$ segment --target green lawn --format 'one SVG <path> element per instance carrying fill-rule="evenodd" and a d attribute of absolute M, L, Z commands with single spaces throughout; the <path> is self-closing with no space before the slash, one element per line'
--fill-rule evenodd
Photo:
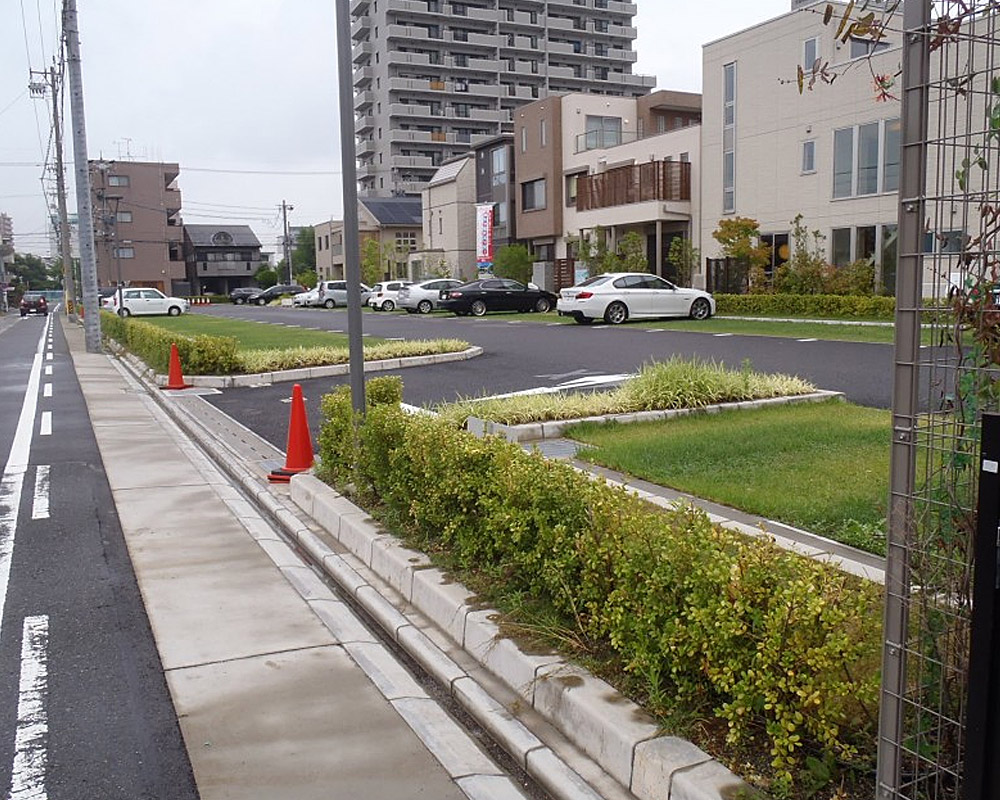
<path fill-rule="evenodd" d="M 877 553 L 884 552 L 884 520 L 886 513 L 891 425 L 889 412 L 831 401 L 711 415 L 695 415 L 662 422 L 621 425 L 581 425 L 572 428 L 568 435 L 591 446 L 579 457 L 640 478 L 798 527 Z"/>
<path fill-rule="evenodd" d="M 303 328 L 291 327 L 264 322 L 238 320 L 199 314 L 185 314 L 175 317 L 145 317 L 143 320 L 186 336 L 205 335 L 234 337 L 239 341 L 239 351 L 265 350 L 278 348 L 348 347 L 348 338 L 346 334 Z M 381 339 L 365 337 L 365 345 L 381 344 Z"/>

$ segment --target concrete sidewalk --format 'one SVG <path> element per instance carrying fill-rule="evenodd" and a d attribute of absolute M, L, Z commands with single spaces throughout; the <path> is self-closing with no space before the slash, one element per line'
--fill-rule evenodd
<path fill-rule="evenodd" d="M 86 353 L 81 327 L 62 324 L 76 368 L 201 797 L 206 798 L 250 798 L 296 800 L 339 798 L 516 798 L 524 795 L 436 705 L 268 524 L 111 357 Z M 366 672 L 357 666 L 359 652 L 370 666 Z"/>

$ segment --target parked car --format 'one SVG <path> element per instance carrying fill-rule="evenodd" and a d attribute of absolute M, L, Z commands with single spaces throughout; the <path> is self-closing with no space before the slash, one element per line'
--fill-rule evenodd
<path fill-rule="evenodd" d="M 248 297 L 246 302 L 263 306 L 284 295 L 295 295 L 306 291 L 305 287 L 297 284 L 277 284 L 263 290 L 259 290 L 254 294 Z"/>
<path fill-rule="evenodd" d="M 461 316 L 470 315 L 481 316 L 488 311 L 512 311 L 545 313 L 555 306 L 557 296 L 532 284 L 526 285 L 512 279 L 498 278 L 488 278 L 470 282 L 443 292 L 441 296 L 441 307 Z"/>
<path fill-rule="evenodd" d="M 32 313 L 44 315 L 48 315 L 48 304 L 45 294 L 41 292 L 34 292 L 30 291 L 24 293 L 20 301 L 19 306 L 20 316 L 24 317 Z"/>
<path fill-rule="evenodd" d="M 319 294 L 318 289 L 314 288 L 294 295 L 292 299 L 292 305 L 298 307 L 306 307 L 315 305 Z"/>
<path fill-rule="evenodd" d="M 135 287 L 122 289 L 120 301 L 118 291 L 103 299 L 103 307 L 124 317 L 135 315 L 150 315 L 165 314 L 173 316 L 189 311 L 190 307 L 189 301 L 183 298 L 171 297 L 154 288 Z"/>
<path fill-rule="evenodd" d="M 229 298 L 232 303 L 237 304 L 244 304 L 247 302 L 248 298 L 260 292 L 259 287 L 237 287 L 229 292 Z"/>
<path fill-rule="evenodd" d="M 344 306 L 348 305 L 347 290 L 347 282 L 343 280 L 331 280 L 329 281 L 321 281 L 318 285 L 318 296 L 315 304 L 328 308 L 333 308 L 339 306 Z M 371 295 L 372 289 L 363 283 L 359 283 L 360 295 L 360 301 L 363 307 Z"/>
<path fill-rule="evenodd" d="M 377 310 L 387 311 L 391 311 L 395 309 L 397 305 L 397 295 L 399 290 L 405 286 L 410 285 L 410 281 L 395 280 L 384 282 L 376 283 L 366 303 Z"/>
<path fill-rule="evenodd" d="M 440 308 L 440 300 L 442 291 L 446 291 L 462 285 L 462 281 L 448 278 L 439 278 L 421 281 L 402 287 L 397 294 L 397 306 L 409 313 L 429 313 L 436 308 Z"/>
<path fill-rule="evenodd" d="M 631 318 L 650 318 L 676 316 L 702 320 L 707 319 L 715 313 L 715 301 L 711 294 L 697 289 L 679 287 L 656 275 L 645 273 L 607 273 L 590 278 L 576 286 L 561 290 L 557 308 L 560 315 L 571 316 L 580 324 L 590 324 L 596 319 L 601 319 L 610 324 L 620 324 Z"/>

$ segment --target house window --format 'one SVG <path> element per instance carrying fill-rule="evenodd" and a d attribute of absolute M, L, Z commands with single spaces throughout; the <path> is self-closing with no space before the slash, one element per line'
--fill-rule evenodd
<path fill-rule="evenodd" d="M 579 181 L 587 173 L 579 173 L 566 176 L 565 196 L 566 198 L 566 207 L 576 207 L 577 201 Z"/>
<path fill-rule="evenodd" d="M 131 211 L 118 211 L 116 214 L 116 221 L 119 223 L 129 223 L 133 222 L 133 215 Z"/>
<path fill-rule="evenodd" d="M 850 42 L 850 58 L 854 59 L 866 57 L 882 51 L 889 47 L 889 43 L 883 41 L 875 42 L 865 39 L 851 37 Z"/>
<path fill-rule="evenodd" d="M 130 181 L 129 176 L 121 175 L 108 175 L 108 185 L 115 187 L 126 187 L 130 186 Z"/>
<path fill-rule="evenodd" d="M 809 140 L 802 143 L 802 160 L 801 169 L 802 173 L 812 173 L 816 171 L 815 162 L 815 140 Z"/>
<path fill-rule="evenodd" d="M 397 252 L 411 252 L 417 250 L 417 237 L 415 232 L 411 231 L 395 232 L 395 248 Z"/>
<path fill-rule="evenodd" d="M 493 186 L 505 185 L 507 182 L 507 171 L 506 166 L 507 156 L 505 147 L 497 147 L 491 151 L 492 181 Z"/>
<path fill-rule="evenodd" d="M 839 228 L 832 230 L 831 243 L 831 260 L 834 266 L 841 267 L 848 265 L 850 263 L 851 249 L 851 228 Z"/>
<path fill-rule="evenodd" d="M 901 124 L 899 119 L 885 120 L 883 139 L 883 165 L 882 190 L 886 192 L 898 191 L 899 185 L 900 161 Z"/>
<path fill-rule="evenodd" d="M 879 164 L 879 122 L 858 126 L 857 178 L 856 194 L 861 195 L 875 194 L 878 190 Z"/>
<path fill-rule="evenodd" d="M 723 212 L 735 212 L 735 137 L 736 115 L 736 63 L 732 62 L 723 66 L 724 90 L 723 129 Z"/>
<path fill-rule="evenodd" d="M 803 46 L 803 53 L 802 68 L 806 73 L 810 73 L 813 69 L 818 56 L 819 40 L 817 36 L 804 41 Z"/>
<path fill-rule="evenodd" d="M 834 154 L 833 175 L 834 179 L 833 198 L 841 198 L 853 196 L 854 128 L 847 128 L 834 131 Z"/>
<path fill-rule="evenodd" d="M 539 131 L 540 141 L 540 147 L 545 148 L 547 145 L 547 120 L 541 118 L 540 123 Z"/>
<path fill-rule="evenodd" d="M 876 253 L 876 226 L 862 226 L 856 228 L 854 258 L 855 261 L 866 260 L 873 260 Z"/>
<path fill-rule="evenodd" d="M 539 210 L 546 208 L 546 180 L 542 178 L 522 184 L 522 208 L 524 211 Z"/>
<path fill-rule="evenodd" d="M 690 157 L 688 152 L 682 152 L 679 156 L 679 161 L 682 163 L 690 163 Z"/>
<path fill-rule="evenodd" d="M 325 235 L 325 249 L 330 250 L 329 235 Z"/>
<path fill-rule="evenodd" d="M 526 127 L 522 127 L 520 132 L 521 136 L 521 142 L 520 144 L 522 153 L 526 152 L 527 148 L 527 138 Z"/>
<path fill-rule="evenodd" d="M 900 149 L 900 128 L 898 119 L 874 122 L 834 131 L 834 175 L 833 198 L 841 198 L 870 195 L 898 190 Z"/>
<path fill-rule="evenodd" d="M 135 256 L 135 252 L 133 247 L 122 247 L 114 248 L 115 258 L 126 259 L 133 259 Z"/>
<path fill-rule="evenodd" d="M 605 148 L 621 145 L 622 121 L 620 117 L 610 117 L 587 115 L 585 122 L 586 137 L 586 149 Z"/>

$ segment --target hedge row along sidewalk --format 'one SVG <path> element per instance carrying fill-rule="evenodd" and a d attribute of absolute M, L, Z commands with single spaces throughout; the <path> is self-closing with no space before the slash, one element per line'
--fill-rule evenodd
<path fill-rule="evenodd" d="M 324 424 L 319 436 L 322 479 L 347 492 L 410 543 L 430 553 L 447 553 L 450 561 L 478 572 L 486 581 L 545 601 L 575 625 L 580 636 L 610 647 L 644 686 L 649 710 L 666 717 L 676 698 L 694 709 L 710 709 L 726 726 L 730 743 L 763 743 L 772 769 L 767 788 L 778 794 L 791 793 L 806 760 L 867 773 L 872 763 L 878 688 L 880 589 L 834 570 L 711 525 L 705 514 L 689 507 L 668 511 L 653 510 L 637 498 L 491 436 L 481 440 L 445 420 L 400 411 L 401 381 L 392 377 L 369 381 L 367 413 L 362 422 L 353 411 L 346 386 L 323 398 Z"/>
<path fill-rule="evenodd" d="M 205 335 L 185 336 L 141 320 L 124 319 L 107 312 L 101 312 L 101 332 L 144 361 L 155 373 L 167 372 L 171 344 L 176 343 L 185 375 L 194 377 L 191 384 L 220 387 L 238 385 L 242 374 L 255 383 L 270 382 L 272 371 L 303 371 L 299 374 L 289 373 L 288 379 L 302 379 L 346 371 L 350 353 L 346 347 L 281 348 L 241 352 L 237 338 Z M 469 358 L 481 354 L 481 348 L 472 348 L 464 341 L 451 339 L 384 342 L 365 346 L 366 369 L 371 369 L 371 362 L 380 362 L 384 369 L 399 367 L 401 359 L 442 359 Z"/>

